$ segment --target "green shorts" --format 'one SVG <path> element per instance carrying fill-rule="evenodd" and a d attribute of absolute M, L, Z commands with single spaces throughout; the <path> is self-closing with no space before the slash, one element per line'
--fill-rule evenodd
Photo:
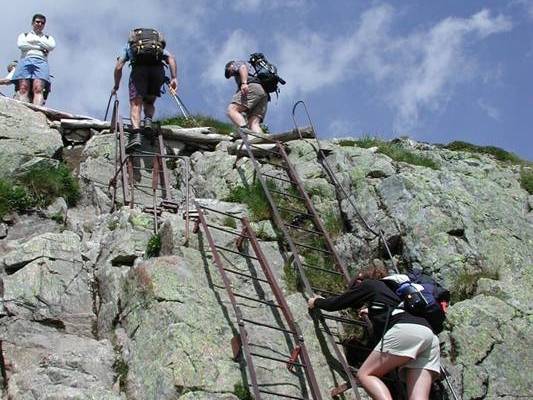
<path fill-rule="evenodd" d="M 261 85 L 257 83 L 248 83 L 248 92 L 247 96 L 243 96 L 240 90 L 233 95 L 231 102 L 232 103 L 244 106 L 246 109 L 246 113 L 248 117 L 253 116 L 257 116 L 262 122 L 267 112 L 268 96 Z"/>

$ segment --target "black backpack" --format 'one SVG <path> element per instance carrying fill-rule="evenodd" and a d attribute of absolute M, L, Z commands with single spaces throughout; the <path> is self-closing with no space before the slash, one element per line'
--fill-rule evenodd
<path fill-rule="evenodd" d="M 279 92 L 278 83 L 282 85 L 286 83 L 282 78 L 278 76 L 276 66 L 268 62 L 268 61 L 262 53 L 252 53 L 250 57 L 249 61 L 255 71 L 255 76 L 259 81 L 262 86 L 267 93 Z"/>
<path fill-rule="evenodd" d="M 165 40 L 162 34 L 155 29 L 143 28 L 138 28 L 133 30 L 132 30 L 129 36 L 128 43 L 132 57 L 132 62 L 136 65 L 157 65 L 163 61 L 163 55 L 166 44 Z"/>
<path fill-rule="evenodd" d="M 439 284 L 432 276 L 416 269 L 406 275 L 402 274 L 391 275 L 382 279 L 402 300 L 399 307 L 406 310 L 413 315 L 423 317 L 427 320 L 435 334 L 439 334 L 443 329 L 443 325 L 446 318 L 445 309 L 443 303 L 448 304 L 450 300 L 450 292 Z"/>

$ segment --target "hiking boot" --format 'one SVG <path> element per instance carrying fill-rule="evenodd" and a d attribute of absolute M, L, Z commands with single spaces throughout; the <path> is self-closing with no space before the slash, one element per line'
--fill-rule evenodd
<path fill-rule="evenodd" d="M 149 117 L 145 117 L 143 127 L 144 125 L 144 130 L 147 131 L 151 132 L 153 130 L 153 126 L 152 119 Z"/>
<path fill-rule="evenodd" d="M 133 152 L 136 149 L 141 146 L 142 142 L 142 140 L 141 133 L 137 130 L 135 130 L 135 131 L 129 134 L 129 140 L 126 146 L 125 151 L 129 153 L 129 152 Z"/>

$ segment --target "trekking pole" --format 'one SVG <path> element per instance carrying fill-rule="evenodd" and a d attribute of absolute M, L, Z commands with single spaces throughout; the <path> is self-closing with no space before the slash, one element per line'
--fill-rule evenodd
<path fill-rule="evenodd" d="M 114 97 L 112 96 L 116 96 L 116 92 L 114 95 L 113 92 L 110 96 L 108 101 L 106 110 L 104 120 L 105 122 L 107 119 L 108 113 L 112 98 Z"/>
<path fill-rule="evenodd" d="M 455 400 L 459 400 L 459 398 L 449 380 L 449 375 L 447 371 L 444 367 L 441 366 L 441 372 L 444 377 L 444 379 L 452 395 Z"/>

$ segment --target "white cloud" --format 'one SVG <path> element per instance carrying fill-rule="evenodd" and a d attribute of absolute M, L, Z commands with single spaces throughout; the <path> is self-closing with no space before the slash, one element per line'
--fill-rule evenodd
<path fill-rule="evenodd" d="M 480 98 L 477 102 L 478 106 L 491 118 L 497 121 L 501 121 L 501 114 L 500 110 L 486 102 L 486 100 Z"/>
<path fill-rule="evenodd" d="M 419 30 L 404 36 L 395 35 L 391 33 L 397 14 L 391 5 L 380 5 L 371 8 L 362 14 L 352 33 L 342 37 L 329 38 L 318 33 L 303 32 L 291 39 L 278 37 L 279 47 L 280 70 L 291 84 L 287 89 L 291 95 L 303 94 L 336 84 L 341 89 L 343 83 L 351 80 L 356 76 L 374 81 L 381 95 L 396 112 L 394 129 L 403 131 L 415 126 L 423 109 L 437 110 L 448 101 L 457 83 L 474 77 L 475 61 L 464 49 L 469 46 L 494 34 L 511 30 L 512 24 L 507 17 L 500 15 L 493 17 L 488 10 L 482 10 L 468 18 L 446 18 L 427 30 Z"/>
<path fill-rule="evenodd" d="M 305 0 L 232 0 L 232 7 L 235 11 L 244 12 L 242 13 L 251 12 L 258 12 L 262 11 L 275 9 L 280 8 L 295 8 L 300 7 L 306 4 Z"/>
<path fill-rule="evenodd" d="M 2 13 L 0 17 L 0 34 L 4 39 L 4 44 L 0 50 L 0 62 L 19 57 L 19 52 L 16 46 L 16 38 L 18 33 L 31 30 L 31 17 L 36 12 L 43 13 L 48 18 L 45 32 L 51 34 L 56 39 L 57 47 L 49 56 L 51 72 L 55 77 L 48 105 L 76 112 L 103 117 L 103 112 L 113 84 L 113 69 L 116 58 L 121 52 L 126 43 L 129 30 L 138 27 L 154 27 L 165 33 L 169 50 L 174 53 L 184 48 L 189 49 L 189 43 L 203 34 L 203 19 L 209 11 L 209 2 L 206 0 L 191 2 L 180 0 L 173 1 L 171 8 L 168 1 L 162 0 L 131 0 L 127 2 L 104 0 L 81 1 L 63 0 L 19 0 L 2 4 Z M 121 85 L 121 99 L 127 99 L 128 70 L 125 70 Z M 125 114 L 127 108 L 127 104 L 124 100 L 122 109 Z"/>

